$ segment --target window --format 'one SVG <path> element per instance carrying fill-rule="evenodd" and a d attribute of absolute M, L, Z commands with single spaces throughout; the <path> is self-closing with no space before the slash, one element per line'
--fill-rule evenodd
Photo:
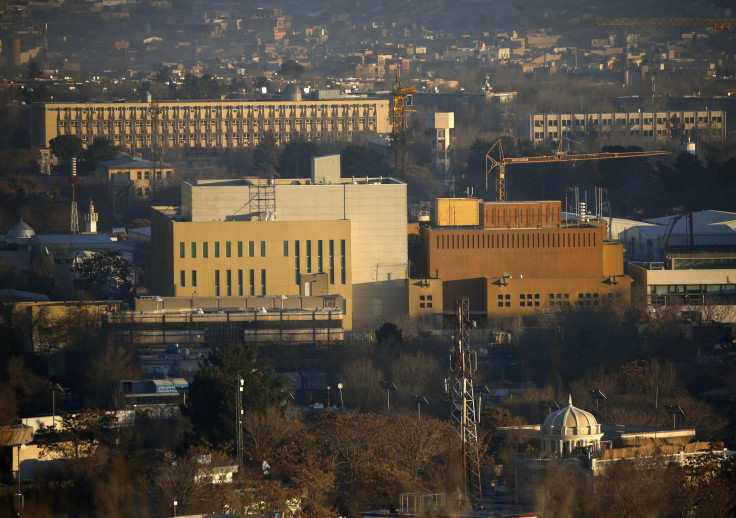
<path fill-rule="evenodd" d="M 306 268 L 307 273 L 311 273 L 312 272 L 311 253 L 311 240 L 307 240 L 306 243 L 306 259 L 307 263 Z"/>
<path fill-rule="evenodd" d="M 249 241 L 249 257 L 254 257 L 254 241 Z"/>
<path fill-rule="evenodd" d="M 265 241 L 261 241 L 260 244 L 260 255 L 261 257 L 265 257 L 266 255 L 266 243 Z"/>
<path fill-rule="evenodd" d="M 243 272 L 242 270 L 238 270 L 238 296 L 243 296 Z"/>
<path fill-rule="evenodd" d="M 318 247 L 318 257 L 317 268 L 319 273 L 323 273 L 323 241 L 319 239 L 317 243 Z"/>
<path fill-rule="evenodd" d="M 283 256 L 288 258 L 289 248 L 288 240 L 284 240 L 283 243 Z"/>
<path fill-rule="evenodd" d="M 215 269 L 214 276 L 215 292 L 215 296 L 220 296 L 220 271 Z"/>
<path fill-rule="evenodd" d="M 203 258 L 208 258 L 208 242 L 203 242 L 202 250 Z"/>
<path fill-rule="evenodd" d="M 254 285 L 254 270 L 252 269 L 250 270 L 249 271 L 249 295 L 253 296 L 255 294 Z"/>
<path fill-rule="evenodd" d="M 243 245 L 242 241 L 239 241 L 237 245 L 237 253 L 239 258 L 242 258 L 243 256 Z"/>
<path fill-rule="evenodd" d="M 226 292 L 227 296 L 231 296 L 231 270 L 227 270 L 226 273 Z"/>
<path fill-rule="evenodd" d="M 294 249 L 295 265 L 295 282 L 297 285 L 300 284 L 300 241 L 296 240 Z"/>
<path fill-rule="evenodd" d="M 330 240 L 329 243 L 329 283 L 334 285 L 334 240 Z"/>
<path fill-rule="evenodd" d="M 191 245 L 191 256 L 192 258 L 196 258 L 197 254 L 197 249 L 196 242 L 192 242 Z"/>
<path fill-rule="evenodd" d="M 180 242 L 179 244 L 180 252 L 180 258 L 185 258 L 185 244 L 184 242 Z"/>
<path fill-rule="evenodd" d="M 226 241 L 225 245 L 225 256 L 229 258 L 230 256 L 231 258 L 231 243 L 230 241 Z"/>
<path fill-rule="evenodd" d="M 182 270 L 180 272 L 180 285 L 181 287 L 185 287 L 186 285 L 185 276 L 185 272 L 186 271 Z"/>
<path fill-rule="evenodd" d="M 341 240 L 340 247 L 340 256 L 341 278 L 341 284 L 346 284 L 346 272 L 345 267 L 346 263 L 345 254 L 345 240 Z"/>
<path fill-rule="evenodd" d="M 197 285 L 197 272 L 196 270 L 192 270 L 191 273 L 191 283 L 192 287 L 196 287 Z"/>
<path fill-rule="evenodd" d="M 214 256 L 215 258 L 219 258 L 220 256 L 220 245 L 219 241 L 215 241 L 217 242 L 214 242 Z"/>
<path fill-rule="evenodd" d="M 265 269 L 261 269 L 261 276 L 260 274 L 261 280 L 261 295 L 266 295 L 266 271 Z"/>

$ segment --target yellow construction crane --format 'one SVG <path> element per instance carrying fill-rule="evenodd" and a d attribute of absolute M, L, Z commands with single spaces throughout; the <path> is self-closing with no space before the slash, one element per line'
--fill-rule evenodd
<path fill-rule="evenodd" d="M 612 18 L 599 17 L 595 19 L 595 25 L 619 26 L 692 26 L 696 27 L 709 26 L 716 30 L 729 30 L 731 26 L 736 24 L 736 18 L 720 18 L 716 17 L 710 18 L 639 18 L 632 17 Z"/>
<path fill-rule="evenodd" d="M 486 155 L 486 192 L 488 188 L 488 176 L 498 167 L 498 177 L 496 181 L 496 187 L 497 201 L 505 201 L 505 165 L 562 162 L 570 162 L 574 163 L 578 161 L 641 157 L 671 154 L 667 151 L 618 152 L 568 154 L 562 150 L 562 139 L 555 155 L 524 157 L 504 157 L 501 138 L 499 138 L 488 151 Z M 491 154 L 498 147 L 498 159 L 494 158 Z"/>
<path fill-rule="evenodd" d="M 418 92 L 414 86 L 406 87 L 402 87 L 400 83 L 400 67 L 396 68 L 396 80 L 393 91 L 392 130 L 392 138 L 395 164 L 394 173 L 397 178 L 404 179 L 405 167 L 405 151 L 406 129 L 406 113 L 417 111 L 409 108 L 412 104 L 412 94 Z"/>

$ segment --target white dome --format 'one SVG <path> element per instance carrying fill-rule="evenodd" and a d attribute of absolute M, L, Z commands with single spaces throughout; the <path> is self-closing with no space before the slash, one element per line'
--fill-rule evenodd
<path fill-rule="evenodd" d="M 600 433 L 600 426 L 594 416 L 588 412 L 573 406 L 570 397 L 568 406 L 549 414 L 545 419 L 541 429 L 541 435 L 554 436 L 596 435 Z"/>
<path fill-rule="evenodd" d="M 18 239 L 23 238 L 27 239 L 32 237 L 35 235 L 35 231 L 21 219 L 19 222 L 14 225 L 8 230 L 7 237 L 12 238 Z"/>

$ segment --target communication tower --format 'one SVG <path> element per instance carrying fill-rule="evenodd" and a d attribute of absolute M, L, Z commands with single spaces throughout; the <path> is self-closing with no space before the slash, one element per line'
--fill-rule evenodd
<path fill-rule="evenodd" d="M 461 444 L 461 457 L 462 473 L 460 503 L 462 507 L 481 504 L 482 498 L 476 414 L 473 381 L 477 366 L 477 357 L 470 347 L 470 330 L 472 324 L 469 318 L 469 298 L 455 299 L 454 313 L 456 321 L 450 358 L 450 377 L 447 389 L 451 398 L 451 417 Z"/>
<path fill-rule="evenodd" d="M 72 234 L 79 234 L 80 232 L 79 225 L 78 210 L 76 198 L 76 184 L 79 183 L 79 177 L 77 176 L 76 165 L 76 158 L 71 158 L 71 173 L 68 180 L 72 187 L 71 221 L 70 230 Z"/>

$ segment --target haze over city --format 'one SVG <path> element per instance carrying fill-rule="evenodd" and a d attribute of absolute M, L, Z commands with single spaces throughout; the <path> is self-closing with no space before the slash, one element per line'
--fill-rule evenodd
<path fill-rule="evenodd" d="M 170 0 L 0 1 L 0 515 L 21 517 L 244 516 L 283 518 L 438 516 L 526 517 L 731 516 L 736 506 L 736 136 L 736 19 L 730 1 L 569 2 L 462 0 L 325 0 L 258 2 Z"/>

